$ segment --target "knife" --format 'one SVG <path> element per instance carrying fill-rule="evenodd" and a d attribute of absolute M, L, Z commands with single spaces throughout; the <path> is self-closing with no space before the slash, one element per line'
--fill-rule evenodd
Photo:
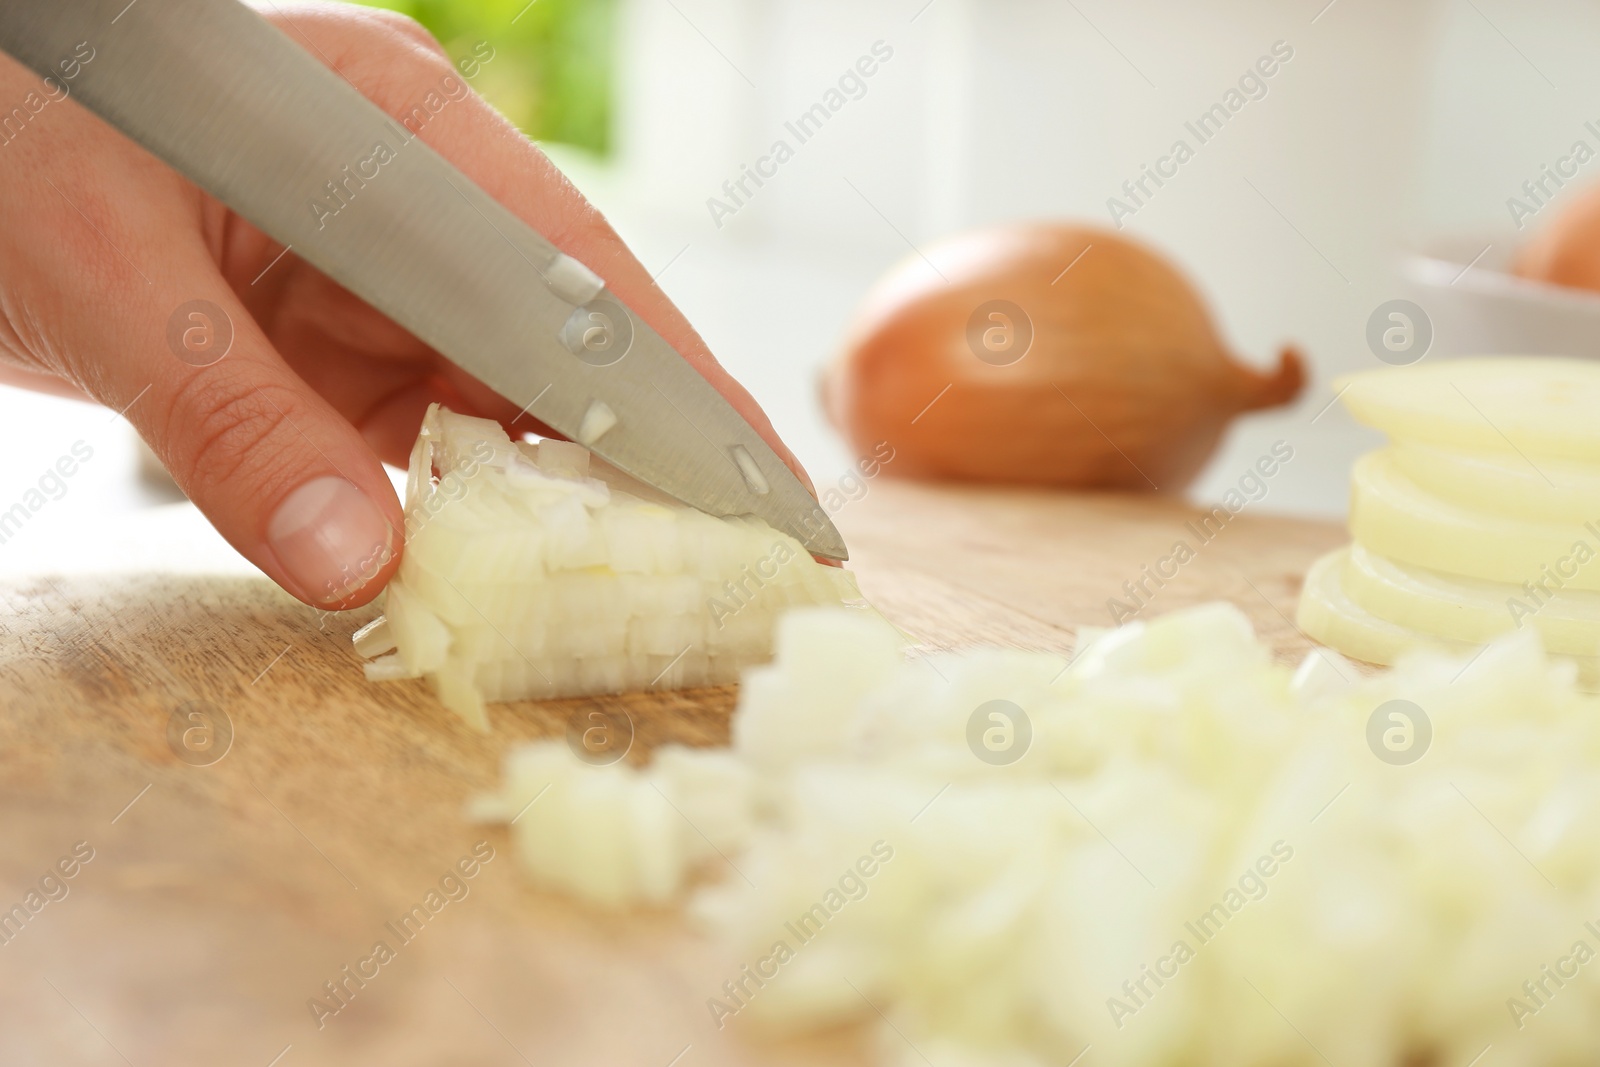
<path fill-rule="evenodd" d="M 566 256 L 288 35 L 236 0 L 0 0 L 0 48 L 42 76 L 60 77 L 59 64 L 86 42 L 94 54 L 69 83 L 73 97 L 267 234 L 378 309 L 511 402 L 639 480 L 714 516 L 753 515 L 796 538 L 817 556 L 847 559 L 845 543 L 816 499 L 727 400 L 581 262 Z"/>

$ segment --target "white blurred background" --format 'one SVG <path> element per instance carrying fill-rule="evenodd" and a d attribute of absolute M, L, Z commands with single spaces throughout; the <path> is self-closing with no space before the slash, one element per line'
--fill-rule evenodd
<path fill-rule="evenodd" d="M 1281 40 L 1294 52 L 1254 99 L 1127 223 L 1127 232 L 1172 256 L 1205 293 L 1239 358 L 1264 365 L 1284 341 L 1298 341 L 1313 362 L 1313 381 L 1296 409 L 1242 419 L 1191 494 L 1212 499 L 1277 438 L 1297 449 L 1262 509 L 1335 517 L 1343 513 L 1348 462 L 1373 441 L 1329 405 L 1332 375 L 1377 364 L 1364 339 L 1367 318 L 1380 303 L 1406 293 L 1395 268 L 1405 251 L 1448 246 L 1486 271 L 1554 213 L 1550 207 L 1519 233 L 1505 201 L 1585 133 L 1584 120 L 1598 119 L 1600 7 L 1577 0 L 930 0 L 620 0 L 614 153 L 604 160 L 555 144 L 547 149 L 611 219 L 724 361 L 753 392 L 820 484 L 832 480 L 850 459 L 815 403 L 818 369 L 835 353 L 857 300 L 876 277 L 915 248 L 965 227 L 1006 220 L 1067 218 L 1110 226 L 1106 202 Z M 0 500 L 14 499 L 77 438 L 97 449 L 63 502 L 48 509 L 17 538 L 49 538 L 51 526 L 92 523 L 161 498 L 136 482 L 133 434 L 103 411 L 0 390 L 0 411 L 16 443 L 0 480 Z M 894 52 L 853 99 L 720 228 L 706 203 L 753 161 L 806 109 L 879 40 Z M 1600 180 L 1600 160 L 1581 176 Z"/>

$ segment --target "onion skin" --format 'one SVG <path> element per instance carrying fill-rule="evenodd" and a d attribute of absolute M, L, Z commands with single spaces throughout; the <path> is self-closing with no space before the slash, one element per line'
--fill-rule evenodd
<path fill-rule="evenodd" d="M 1600 185 L 1592 185 L 1585 189 L 1527 244 L 1518 251 L 1512 262 L 1512 273 L 1523 278 L 1574 288 L 1600 291 Z"/>
<path fill-rule="evenodd" d="M 946 283 L 918 256 L 899 264 L 870 292 L 859 310 L 842 354 L 823 377 L 823 402 L 829 418 L 862 457 L 884 440 L 895 448 L 895 461 L 885 472 L 904 477 L 1080 488 L 1178 490 L 1204 466 L 1228 421 L 1241 412 L 1285 404 L 1299 393 L 1306 377 L 1299 352 L 1285 347 L 1276 370 L 1264 374 L 1234 361 L 1222 347 L 1203 302 L 1182 276 L 1157 255 L 1110 231 L 1060 223 L 990 228 L 961 234 L 926 251 Z M 1033 326 L 1033 342 L 1022 357 L 1004 366 L 978 358 L 968 338 L 969 322 L 982 304 L 1005 300 L 1021 309 Z"/>

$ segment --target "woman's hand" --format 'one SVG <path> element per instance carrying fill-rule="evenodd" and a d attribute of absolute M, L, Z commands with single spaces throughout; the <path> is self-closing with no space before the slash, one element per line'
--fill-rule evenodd
<path fill-rule="evenodd" d="M 96 400 L 125 413 L 184 490 L 232 545 L 292 594 L 319 607 L 354 607 L 374 597 L 397 566 L 404 528 L 401 507 L 380 462 L 404 464 L 425 409 L 432 402 L 510 423 L 518 410 L 361 301 L 235 215 L 72 100 L 48 97 L 38 76 L 0 54 L 0 117 L 21 106 L 26 121 L 0 130 L 0 382 Z M 706 346 L 601 216 L 523 135 L 472 92 L 436 42 L 414 22 L 387 12 L 330 3 L 279 6 L 266 17 L 396 118 L 409 114 L 431 94 L 448 101 L 420 127 L 421 138 L 562 250 L 585 263 L 713 383 L 799 473 L 754 400 L 714 361 Z M 226 358 L 203 367 L 179 357 L 168 340 L 169 323 L 195 300 L 217 305 L 230 320 L 234 338 Z M 514 431 L 534 428 L 525 415 Z"/>

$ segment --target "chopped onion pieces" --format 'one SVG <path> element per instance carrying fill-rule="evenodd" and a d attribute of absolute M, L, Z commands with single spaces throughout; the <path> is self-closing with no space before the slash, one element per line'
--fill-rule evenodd
<path fill-rule="evenodd" d="M 1500 1063 L 1593 1063 L 1600 1054 L 1600 1017 L 1587 976 L 1531 1001 L 1523 985 L 1577 950 L 1599 949 L 1600 837 L 1600 700 L 1575 689 L 1573 664 L 1547 660 L 1531 630 L 1502 638 L 1480 653 L 1410 652 L 1395 669 L 1362 678 L 1335 654 L 1317 650 L 1296 673 L 1276 663 L 1235 608 L 1213 604 L 1090 636 L 1071 663 L 1048 653 L 982 649 L 907 661 L 892 631 L 833 610 L 799 610 L 781 620 L 776 661 L 747 673 L 728 751 L 663 750 L 646 770 L 589 767 L 558 741 L 515 750 L 498 794 L 479 803 L 477 815 L 511 819 L 523 866 L 539 884 L 611 906 L 679 898 L 697 870 L 711 880 L 688 904 L 761 983 L 738 971 L 698 992 L 719 1026 L 735 1015 L 792 1030 L 887 1020 L 884 1049 L 902 1063 L 1066 1064 L 1092 1046 L 1094 1062 L 1150 1067 L 1468 1064 L 1491 1043 Z"/>

